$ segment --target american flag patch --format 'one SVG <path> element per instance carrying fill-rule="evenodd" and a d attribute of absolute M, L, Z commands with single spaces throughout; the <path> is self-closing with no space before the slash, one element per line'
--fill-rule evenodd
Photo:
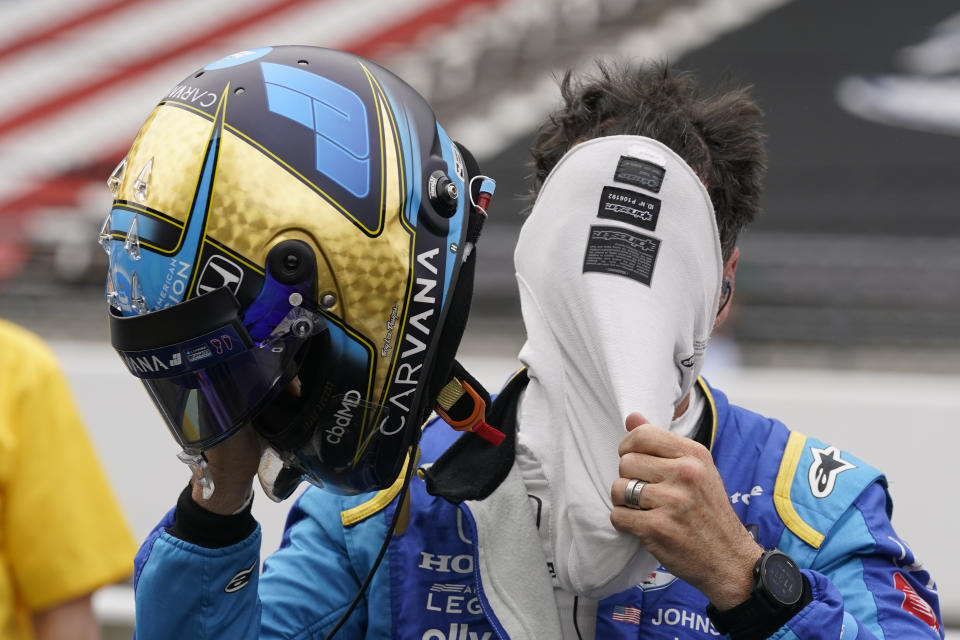
<path fill-rule="evenodd" d="M 615 606 L 613 611 L 612 618 L 615 621 L 627 622 L 636 625 L 640 625 L 641 609 L 629 606 Z"/>

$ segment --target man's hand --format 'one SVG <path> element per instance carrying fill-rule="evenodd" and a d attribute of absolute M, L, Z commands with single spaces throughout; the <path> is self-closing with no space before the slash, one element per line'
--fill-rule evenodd
<path fill-rule="evenodd" d="M 245 427 L 222 443 L 205 452 L 207 459 L 209 472 L 214 483 L 214 494 L 208 499 L 203 499 L 202 490 L 195 475 L 193 480 L 192 497 L 197 504 L 211 512 L 226 515 L 234 513 L 244 506 L 250 495 L 253 478 L 257 474 L 261 452 L 260 438 L 250 425 Z"/>
<path fill-rule="evenodd" d="M 698 443 L 650 424 L 641 414 L 635 413 L 626 418 L 627 434 L 620 443 L 619 478 L 614 482 L 611 493 L 614 505 L 610 520 L 616 529 L 636 535 L 667 570 L 701 591 L 720 611 L 731 608 L 749 599 L 752 582 L 752 569 L 762 551 L 733 512 L 724 484 L 708 450 Z M 640 510 L 624 506 L 624 491 L 629 479 L 639 479 L 645 482 L 639 498 Z"/>

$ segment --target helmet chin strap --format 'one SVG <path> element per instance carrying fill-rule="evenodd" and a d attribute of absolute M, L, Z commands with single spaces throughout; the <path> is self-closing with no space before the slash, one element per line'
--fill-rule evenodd
<path fill-rule="evenodd" d="M 320 486 L 319 481 L 304 475 L 298 470 L 287 465 L 282 458 L 272 446 L 266 445 L 263 450 L 260 460 L 257 473 L 259 482 L 266 496 L 275 502 L 281 502 L 290 496 L 304 478 L 316 486 Z"/>

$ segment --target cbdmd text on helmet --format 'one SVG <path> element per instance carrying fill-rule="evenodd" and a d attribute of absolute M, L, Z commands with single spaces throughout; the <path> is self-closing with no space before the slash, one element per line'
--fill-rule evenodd
<path fill-rule="evenodd" d="M 131 373 L 141 378 L 175 438 L 194 459 L 250 422 L 276 451 L 294 480 L 300 476 L 351 493 L 390 486 L 449 372 L 471 293 L 473 261 L 468 258 L 481 224 L 470 202 L 475 163 L 449 138 L 422 97 L 390 72 L 350 54 L 311 47 L 283 46 L 244 51 L 206 65 L 173 88 L 152 113 L 109 182 L 116 198 L 100 238 L 111 259 L 107 281 L 112 341 Z M 274 489 L 280 498 L 292 491 L 295 481 Z"/>

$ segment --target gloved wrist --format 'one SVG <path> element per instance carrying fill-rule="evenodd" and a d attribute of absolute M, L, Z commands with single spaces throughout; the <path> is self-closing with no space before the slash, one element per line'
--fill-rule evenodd
<path fill-rule="evenodd" d="M 252 514 L 252 491 L 247 502 L 236 513 L 225 515 L 207 510 L 192 498 L 192 484 L 188 484 L 179 496 L 175 513 L 173 526 L 167 529 L 167 533 L 187 542 L 208 548 L 222 548 L 241 542 L 252 534 L 256 529 L 257 523 Z"/>

